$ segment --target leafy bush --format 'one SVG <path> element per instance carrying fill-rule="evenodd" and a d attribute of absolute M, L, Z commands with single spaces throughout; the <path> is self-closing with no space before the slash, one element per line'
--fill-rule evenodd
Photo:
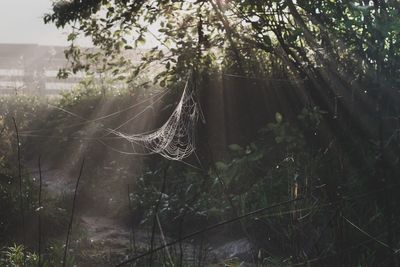
<path fill-rule="evenodd" d="M 0 263 L 5 267 L 17 267 L 19 266 L 34 267 L 38 266 L 39 260 L 39 256 L 35 253 L 30 252 L 22 245 L 15 244 L 5 248 L 1 252 Z M 55 243 L 47 248 L 41 260 L 41 266 L 48 267 L 61 266 L 62 264 L 64 253 L 64 246 L 58 243 Z M 71 267 L 76 266 L 74 257 L 68 254 L 66 261 L 66 265 L 64 266 Z"/>
<path fill-rule="evenodd" d="M 160 218 L 164 223 L 169 231 L 176 234 L 181 230 L 176 227 L 176 223 L 185 222 L 181 227 L 185 232 L 189 232 L 198 228 L 205 223 L 217 222 L 225 217 L 231 211 L 231 207 L 224 197 L 221 186 L 218 181 L 218 178 L 200 170 L 193 170 L 179 163 L 166 164 L 165 162 L 154 166 L 144 172 L 142 176 L 138 178 L 133 186 L 134 190 L 130 196 L 132 203 L 132 208 L 135 212 L 136 217 L 140 216 L 141 220 L 139 223 L 146 227 L 152 226 L 155 209 L 155 206 L 159 198 L 161 202 L 157 213 Z M 163 179 L 166 179 L 167 185 L 164 192 L 161 191 Z"/>
<path fill-rule="evenodd" d="M 9 267 L 24 266 L 30 267 L 37 266 L 38 262 L 38 256 L 34 253 L 26 252 L 24 246 L 14 244 L 14 245 L 7 248 L 2 251 L 1 263 L 5 266 Z"/>

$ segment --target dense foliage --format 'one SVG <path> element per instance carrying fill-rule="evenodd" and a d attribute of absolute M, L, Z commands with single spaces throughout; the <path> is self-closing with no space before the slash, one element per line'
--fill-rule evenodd
<path fill-rule="evenodd" d="M 398 213 L 394 207 L 398 200 L 394 193 L 399 170 L 398 122 L 400 54 L 399 44 L 400 8 L 398 1 L 297 1 L 287 0 L 265 1 L 100 1 L 60 1 L 55 4 L 53 12 L 45 17 L 46 22 L 53 21 L 59 28 L 72 23 L 77 29 L 70 37 L 72 41 L 80 34 L 88 35 L 101 50 L 94 54 L 90 52 L 82 57 L 78 49 L 72 45 L 68 55 L 74 55 L 73 69 L 90 68 L 91 60 L 103 53 L 105 68 L 127 75 L 128 81 L 154 60 L 159 60 L 165 67 L 158 77 L 163 85 L 179 80 L 188 69 L 193 68 L 203 78 L 214 72 L 266 79 L 288 79 L 294 81 L 290 94 L 295 95 L 300 107 L 319 106 L 324 112 L 302 112 L 300 122 L 283 120 L 291 114 L 277 115 L 276 123 L 270 124 L 264 132 L 272 132 L 275 136 L 276 145 L 272 146 L 270 137 L 260 136 L 248 146 L 231 145 L 236 154 L 231 163 L 215 163 L 225 182 L 225 190 L 237 198 L 232 202 L 241 203 L 242 212 L 282 199 L 303 196 L 320 202 L 323 198 L 314 196 L 314 189 L 324 185 L 328 203 L 336 203 L 334 208 L 323 212 L 322 220 L 312 221 L 311 231 L 324 232 L 328 225 L 332 230 L 330 239 L 339 261 L 355 263 L 373 254 L 377 262 L 392 265 L 399 264 L 395 251 L 399 241 L 396 228 Z M 119 57 L 124 50 L 139 45 L 148 38 L 151 25 L 157 25 L 158 46 L 151 50 L 133 72 L 126 73 L 124 68 L 129 65 Z M 362 234 L 362 229 L 375 233 L 379 229 L 386 229 L 387 252 L 377 248 L 358 253 L 348 252 L 356 238 L 349 236 L 350 229 Z M 319 247 L 312 253 L 299 241 L 300 237 L 290 236 L 286 243 L 297 243 L 290 254 L 296 263 L 314 253 L 317 258 L 330 254 Z M 280 225 L 293 225 L 292 233 L 303 233 L 302 224 L 285 221 Z M 355 196 L 358 192 L 369 196 L 361 201 L 344 201 Z M 265 186 L 287 184 L 272 194 Z M 313 124 L 303 124 L 306 119 L 312 120 Z M 321 130 L 316 131 L 316 121 Z M 272 223 L 267 223 L 266 230 Z"/>
<path fill-rule="evenodd" d="M 138 266 L 145 264 L 171 266 L 178 264 L 206 266 L 209 262 L 201 254 L 203 241 L 217 245 L 219 239 L 234 240 L 245 237 L 251 248 L 233 259 L 225 256 L 226 264 L 248 263 L 257 266 L 399 266 L 400 230 L 400 213 L 397 207 L 400 200 L 397 191 L 400 174 L 400 109 L 400 3 L 395 0 L 316 1 L 292 0 L 257 1 L 216 0 L 178 1 L 95 0 L 85 1 L 56 1 L 52 12 L 43 19 L 60 27 L 72 26 L 71 46 L 65 51 L 72 67 L 59 72 L 61 77 L 83 69 L 89 73 L 98 72 L 111 77 L 107 87 L 113 82 L 135 84 L 137 88 L 113 94 L 95 86 L 87 79 L 78 90 L 65 94 L 51 111 L 26 111 L 38 107 L 36 100 L 2 113 L 0 119 L 1 151 L 13 151 L 13 116 L 18 123 L 25 123 L 20 114 L 36 114 L 33 125 L 47 134 L 68 137 L 55 140 L 42 140 L 49 148 L 62 147 L 65 155 L 57 156 L 57 151 L 45 150 L 51 158 L 62 163 L 79 160 L 68 156 L 79 150 L 87 152 L 91 178 L 84 183 L 83 193 L 89 202 L 107 204 L 106 198 L 89 196 L 91 191 L 101 187 L 101 192 L 121 190 L 116 184 L 129 184 L 134 190 L 118 194 L 113 214 L 124 214 L 131 226 L 147 230 L 151 235 L 150 249 L 154 248 L 154 234 L 167 235 L 177 239 L 210 225 L 234 218 L 242 218 L 196 235 L 189 241 L 197 253 L 192 262 L 180 243 L 171 250 L 163 250 L 137 262 Z M 86 118 L 95 118 L 125 107 L 139 95 L 148 94 L 149 78 L 162 87 L 179 88 L 191 70 L 203 102 L 208 103 L 217 90 L 233 89 L 221 98 L 225 102 L 218 104 L 237 103 L 231 109 L 205 110 L 207 124 L 199 127 L 198 153 L 189 160 L 190 166 L 153 157 L 137 160 L 144 164 L 140 170 L 129 165 L 130 158 L 123 158 L 100 144 L 82 140 L 87 137 L 99 137 L 99 127 L 112 127 L 122 122 L 112 118 L 100 124 L 82 125 L 79 117 L 72 117 L 59 110 L 66 109 Z M 15 151 L 0 157 L 2 201 L 0 213 L 17 218 L 18 195 Z M 209 144 L 213 141 L 209 129 L 221 115 L 227 124 L 226 136 L 227 146 L 220 151 Z M 4 255 L 9 264 L 20 264 L 23 247 L 9 243 Z M 98 49 L 82 50 L 73 43 L 81 35 L 89 36 Z M 28 138 L 29 156 L 34 157 L 41 146 Z M 129 51 L 137 51 L 141 49 L 140 60 L 132 60 Z M 0 227 L 6 232 L 12 219 Z M 264 96 L 268 96 L 260 107 L 254 108 Z M 127 251 L 129 257 L 144 251 Z M 36 254 L 27 254 L 30 260 L 35 261 Z M 19 128 L 28 130 L 28 125 L 20 124 Z M 36 208 L 33 204 L 25 210 L 32 211 Z M 148 76 L 145 82 L 137 82 L 144 76 Z M 125 146 L 119 140 L 111 144 Z M 34 192 L 25 196 L 34 200 Z M 231 93 L 236 89 L 241 89 L 241 93 Z M 251 213 L 260 209 L 265 212 Z"/>

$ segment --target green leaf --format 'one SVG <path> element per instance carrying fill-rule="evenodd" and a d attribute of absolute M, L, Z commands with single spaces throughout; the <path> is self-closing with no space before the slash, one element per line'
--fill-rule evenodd
<path fill-rule="evenodd" d="M 216 168 L 219 170 L 226 170 L 228 169 L 228 165 L 223 162 L 219 161 L 215 163 Z"/>
<path fill-rule="evenodd" d="M 142 35 L 141 36 L 140 35 L 136 41 L 136 44 L 139 45 L 144 45 L 146 41 Z"/>
<path fill-rule="evenodd" d="M 277 123 L 281 123 L 283 119 L 283 117 L 278 111 L 275 115 L 275 119 Z"/>
<path fill-rule="evenodd" d="M 231 151 L 236 151 L 234 152 L 243 151 L 243 147 L 239 146 L 241 145 L 236 144 L 232 144 L 228 146 Z"/>
<path fill-rule="evenodd" d="M 70 33 L 67 38 L 67 41 L 72 41 L 76 39 L 77 38 L 77 34 L 75 33 Z"/>
<path fill-rule="evenodd" d="M 253 162 L 258 161 L 263 158 L 264 154 L 263 156 L 263 153 L 259 152 L 255 152 L 255 153 L 250 154 L 247 159 L 248 159 L 248 160 Z"/>
<path fill-rule="evenodd" d="M 263 39 L 265 46 L 269 48 L 272 47 L 272 42 L 270 37 L 268 36 L 270 35 L 265 34 L 263 37 Z"/>

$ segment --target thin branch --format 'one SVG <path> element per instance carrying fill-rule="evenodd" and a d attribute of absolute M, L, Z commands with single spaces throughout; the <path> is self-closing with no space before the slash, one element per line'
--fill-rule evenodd
<path fill-rule="evenodd" d="M 25 216 L 24 211 L 23 190 L 22 169 L 21 159 L 20 142 L 18 129 L 15 118 L 14 117 L 12 118 L 15 129 L 17 141 L 17 152 L 18 168 L 19 188 L 20 208 L 21 215 L 22 231 L 22 243 L 25 248 L 26 231 L 25 233 Z M 24 255 L 24 264 L 25 262 L 25 253 Z"/>
<path fill-rule="evenodd" d="M 166 239 L 164 233 L 164 232 L 161 225 L 161 222 L 160 222 L 158 214 L 156 214 L 156 218 L 157 222 L 160 232 L 162 240 L 165 246 L 167 243 Z M 172 259 L 171 255 L 167 247 L 166 249 L 167 255 L 169 260 L 172 267 L 174 267 L 174 263 Z"/>
<path fill-rule="evenodd" d="M 132 221 L 130 222 L 132 238 L 131 241 L 131 251 L 136 251 L 136 244 L 135 233 L 134 224 Z M 131 194 L 130 190 L 130 186 L 128 183 L 127 187 L 128 199 L 128 203 L 130 218 L 132 218 L 133 214 L 133 210 L 131 200 L 130 194 Z"/>
<path fill-rule="evenodd" d="M 368 237 L 372 240 L 381 245 L 390 250 L 394 253 L 396 253 L 396 250 L 392 249 L 390 246 L 374 237 L 367 232 L 362 229 L 348 219 L 344 216 L 342 214 L 342 218 L 353 227 L 363 234 Z"/>
<path fill-rule="evenodd" d="M 178 243 L 217 228 L 245 218 L 251 217 L 256 215 L 278 207 L 290 204 L 298 201 L 305 200 L 307 197 L 299 197 L 301 198 L 293 199 L 277 203 L 267 207 L 261 208 L 234 218 L 227 220 L 221 222 L 202 229 L 185 236 L 176 240 L 170 242 L 162 246 L 156 248 L 152 251 L 148 251 L 142 254 L 126 260 L 122 262 L 115 266 L 116 267 L 124 266 L 125 265 L 147 256 L 153 253 L 174 245 Z M 367 192 L 354 196 L 342 199 L 345 201 L 353 201 L 357 199 L 360 199 L 375 195 L 378 191 L 379 192 L 386 190 L 392 190 L 400 186 L 400 183 L 399 183 Z M 336 202 L 331 202 L 332 205 L 341 202 L 342 200 Z M 319 190 L 318 187 L 315 191 Z"/>
<path fill-rule="evenodd" d="M 69 238 L 71 233 L 73 220 L 75 209 L 76 200 L 78 187 L 83 170 L 84 164 L 85 161 L 83 159 L 81 166 L 78 178 L 76 184 L 73 201 L 71 215 L 69 223 L 67 235 L 65 243 L 64 254 L 63 256 L 62 267 L 65 267 L 66 265 L 67 254 L 69 242 Z"/>
<path fill-rule="evenodd" d="M 38 214 L 38 267 L 41 267 L 42 265 L 41 259 L 42 249 L 42 233 L 41 216 L 42 208 L 43 210 L 42 203 L 42 179 L 41 162 L 41 158 L 40 155 L 38 160 L 39 176 L 39 187 L 38 206 L 38 210 L 37 208 Z"/>
<path fill-rule="evenodd" d="M 221 23 L 223 24 L 224 30 L 225 28 L 227 38 L 231 46 L 237 62 L 239 69 L 242 74 L 244 71 L 242 62 L 242 58 L 239 50 L 234 40 L 233 39 L 234 32 L 231 27 L 229 22 L 225 15 L 223 13 L 220 3 L 217 1 L 215 4 L 213 0 L 208 0 Z"/>
<path fill-rule="evenodd" d="M 300 197 L 300 198 L 288 200 L 286 201 L 280 202 L 270 206 L 258 209 L 240 216 L 235 217 L 231 219 L 223 221 L 200 230 L 192 233 L 176 240 L 170 242 L 162 246 L 156 248 L 151 251 L 148 251 L 142 254 L 132 258 L 119 263 L 116 267 L 123 266 L 127 264 L 135 261 L 144 257 L 152 254 L 163 249 L 174 245 L 185 240 L 189 239 L 193 237 L 209 231 L 242 219 L 247 218 L 266 211 L 274 208 L 282 206 L 305 199 L 304 197 Z"/>
<path fill-rule="evenodd" d="M 157 223 L 157 214 L 159 210 L 159 206 L 160 206 L 165 189 L 166 185 L 167 173 L 169 167 L 169 163 L 164 170 L 163 180 L 161 188 L 159 197 L 157 201 L 153 213 L 154 211 L 153 222 L 152 231 L 150 245 L 150 251 L 153 251 L 155 231 Z M 149 262 L 149 266 L 151 267 L 152 265 L 153 253 L 150 254 Z"/>

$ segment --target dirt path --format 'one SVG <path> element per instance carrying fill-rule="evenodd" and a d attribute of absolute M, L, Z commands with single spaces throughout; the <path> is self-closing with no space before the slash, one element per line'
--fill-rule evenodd
<path fill-rule="evenodd" d="M 130 228 L 124 223 L 122 219 L 106 213 L 111 207 L 102 206 L 90 208 L 97 203 L 91 203 L 88 208 L 79 206 L 74 219 L 74 230 L 72 228 L 74 245 L 79 251 L 79 256 L 77 256 L 77 266 L 89 267 L 94 266 L 112 266 L 112 263 L 119 262 L 134 251 L 145 251 L 149 244 L 149 235 L 147 231 L 139 229 L 135 229 L 134 237 Z M 69 195 L 66 199 L 72 200 L 76 183 L 75 179 L 76 174 L 71 172 L 67 169 L 45 169 L 42 173 L 43 183 L 43 193 L 53 199 L 58 199 Z M 217 242 L 220 244 L 213 247 L 209 246 L 204 248 L 208 261 L 216 262 L 220 262 L 226 259 L 234 258 L 244 253 L 248 253 L 251 248 L 247 240 L 243 239 L 231 240 L 224 242 Z M 192 261 L 197 248 L 189 242 L 183 244 L 185 257 L 186 260 Z M 166 241 L 172 241 L 168 237 L 162 238 L 159 234 L 154 237 L 157 246 Z M 73 203 L 65 203 L 69 206 Z"/>
<path fill-rule="evenodd" d="M 104 216 L 104 211 L 100 213 L 93 209 L 87 210 L 78 208 L 78 211 L 75 213 L 73 235 L 78 236 L 79 240 L 78 244 L 80 252 L 85 263 L 77 266 L 101 266 L 113 258 L 122 258 L 128 253 L 131 246 L 131 230 L 117 219 Z M 68 200 L 72 200 L 76 183 L 68 170 L 58 169 L 49 169 L 43 168 L 42 174 L 43 190 L 43 195 L 53 200 L 64 198 Z M 137 233 L 136 241 L 138 246 L 145 246 L 144 235 L 141 233 Z M 28 169 L 29 173 L 38 177 L 38 172 L 33 167 Z M 73 203 L 65 203 L 68 206 Z"/>
<path fill-rule="evenodd" d="M 93 266 L 97 266 L 106 265 L 116 259 L 121 259 L 129 253 L 129 249 L 131 246 L 131 234 L 129 229 L 122 225 L 116 220 L 109 218 L 83 215 L 79 217 L 79 224 L 84 233 L 86 242 L 80 246 L 81 253 L 83 257 L 80 260 L 86 263 L 86 266 L 92 265 Z"/>

